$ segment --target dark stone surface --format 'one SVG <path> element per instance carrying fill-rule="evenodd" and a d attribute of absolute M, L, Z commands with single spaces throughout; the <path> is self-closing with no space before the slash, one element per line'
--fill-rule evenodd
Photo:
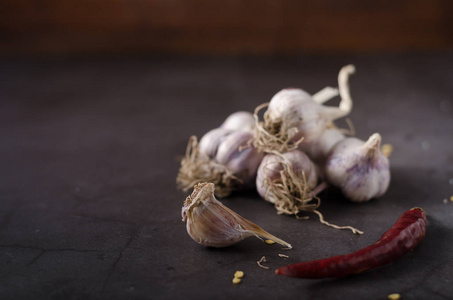
<path fill-rule="evenodd" d="M 325 299 L 385 299 L 389 293 L 400 293 L 404 299 L 451 299 L 453 295 L 453 205 L 449 198 L 453 195 L 453 55 L 449 53 L 434 54 L 337 56 L 310 56 L 283 58 L 266 57 L 260 58 L 167 57 L 141 58 L 1 59 L 0 75 L 0 299 L 229 299 L 274 298 Z M 277 245 L 268 245 L 255 238 L 250 238 L 230 248 L 220 249 L 203 248 L 191 240 L 180 217 L 180 209 L 187 194 L 176 189 L 177 157 L 184 153 L 188 137 L 193 134 L 200 136 L 221 123 L 228 114 L 238 110 L 252 110 L 282 88 L 290 86 L 303 88 L 312 94 L 327 85 L 335 86 L 338 69 L 349 62 L 356 65 L 358 73 L 350 80 L 354 106 L 351 116 L 359 138 L 364 139 L 374 132 L 381 132 L 385 142 L 393 145 L 391 187 L 383 197 L 361 205 L 348 202 L 334 190 L 321 193 L 322 203 L 320 210 L 328 221 L 341 225 L 352 225 L 364 231 L 362 237 L 323 226 L 312 213 L 307 221 L 279 215 L 253 191 L 223 199 L 224 204 L 293 245 L 293 250 L 284 251 Z M 406 210 L 414 206 L 421 206 L 426 210 L 429 222 L 426 239 L 413 251 L 393 264 L 356 276 L 342 279 L 302 280 L 274 275 L 273 270 L 285 264 L 350 252 L 372 243 Z M 233 285 L 231 281 L 236 270 L 242 270 L 247 274 L 240 285 Z M 271 270 L 260 269 L 256 262 L 265 255 Z M 288 259 L 278 257 L 279 252 L 289 255 Z"/>

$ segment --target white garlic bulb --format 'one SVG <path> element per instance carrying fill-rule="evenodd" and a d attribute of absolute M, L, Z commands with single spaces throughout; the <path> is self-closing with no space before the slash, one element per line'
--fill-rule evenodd
<path fill-rule="evenodd" d="M 305 210 L 314 210 L 319 206 L 319 202 L 313 204 L 311 201 L 314 195 L 313 192 L 317 184 L 317 171 L 315 166 L 305 154 L 297 149 L 283 154 L 267 154 L 263 159 L 259 167 L 256 182 L 257 190 L 261 197 L 267 201 L 273 203 L 278 213 L 295 214 Z"/>
<path fill-rule="evenodd" d="M 186 222 L 187 232 L 194 241 L 204 246 L 217 247 L 217 248 L 230 246 L 246 238 L 253 236 L 260 237 L 274 241 L 290 249 L 291 245 L 267 232 L 254 223 L 242 217 L 238 214 L 225 206 L 215 198 L 214 193 L 215 188 L 213 183 L 200 183 L 195 186 L 193 192 L 185 201 L 182 210 L 182 219 Z"/>
<path fill-rule="evenodd" d="M 325 129 L 327 124 L 332 118 L 323 111 L 323 106 L 314 101 L 310 95 L 301 89 L 289 88 L 291 89 L 284 89 L 277 93 L 271 100 L 265 115 L 265 119 L 269 128 L 276 128 L 281 127 L 283 122 L 285 127 L 289 129 L 296 128 L 289 137 L 294 143 L 303 138 L 302 144 L 309 144 L 320 136 Z"/>
<path fill-rule="evenodd" d="M 289 151 L 297 147 L 304 150 L 320 137 L 331 122 L 349 114 L 352 108 L 352 101 L 349 92 L 348 80 L 350 75 L 355 72 L 354 66 L 350 65 L 341 68 L 338 78 L 341 101 L 338 107 L 321 105 L 327 98 L 323 96 L 316 100 L 306 92 L 300 89 L 292 88 L 284 89 L 274 95 L 270 102 L 264 115 L 264 122 L 256 122 L 255 137 L 254 145 L 261 151 L 268 152 L 274 151 L 283 152 Z M 256 119 L 260 108 L 266 107 L 264 105 L 258 106 L 254 113 Z"/>
<path fill-rule="evenodd" d="M 343 194 L 350 200 L 356 202 L 364 202 L 376 197 L 382 196 L 387 191 L 390 181 L 390 170 L 388 158 L 380 151 L 381 136 L 376 132 L 365 142 L 356 138 L 347 138 L 341 141 L 334 146 L 330 153 L 325 166 L 325 171 L 328 182 L 334 186 L 340 188 Z"/>
<path fill-rule="evenodd" d="M 224 121 L 220 127 L 225 129 L 241 131 L 247 131 L 251 132 L 254 130 L 255 124 L 255 120 L 252 113 L 245 111 L 238 111 L 228 116 L 225 121 Z"/>

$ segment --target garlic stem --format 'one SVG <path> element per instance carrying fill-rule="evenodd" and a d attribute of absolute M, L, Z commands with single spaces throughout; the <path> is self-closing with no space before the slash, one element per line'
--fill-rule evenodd
<path fill-rule="evenodd" d="M 324 106 L 323 108 L 325 116 L 329 116 L 329 119 L 334 120 L 344 117 L 350 113 L 353 105 L 351 95 L 350 97 L 349 82 L 349 78 L 355 71 L 355 67 L 352 65 L 347 65 L 342 68 L 339 73 L 338 78 L 339 91 L 341 99 L 339 107 L 332 107 Z"/>
<path fill-rule="evenodd" d="M 338 77 L 339 91 L 341 99 L 341 101 L 339 105 L 340 110 L 344 111 L 344 115 L 348 115 L 352 109 L 352 100 L 350 95 L 349 84 L 349 76 L 355 73 L 355 66 L 353 65 L 347 65 L 342 68 L 339 73 Z"/>
<path fill-rule="evenodd" d="M 313 100 L 320 104 L 322 104 L 339 95 L 339 90 L 336 88 L 330 87 L 326 87 L 324 88 L 313 95 L 312 96 Z"/>
<path fill-rule="evenodd" d="M 365 143 L 364 146 L 364 148 L 375 150 L 377 150 L 379 151 L 380 144 L 382 139 L 381 135 L 378 133 L 373 133 Z"/>

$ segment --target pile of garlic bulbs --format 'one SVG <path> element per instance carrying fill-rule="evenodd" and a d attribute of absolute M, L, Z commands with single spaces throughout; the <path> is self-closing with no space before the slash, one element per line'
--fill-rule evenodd
<path fill-rule="evenodd" d="M 389 187 L 390 178 L 389 159 L 380 151 L 381 135 L 377 133 L 372 134 L 366 142 L 354 137 L 348 137 L 344 130 L 337 128 L 333 121 L 347 116 L 352 111 L 352 101 L 349 90 L 349 76 L 355 72 L 354 65 L 347 65 L 340 70 L 338 77 L 338 89 L 327 87 L 314 95 L 309 94 L 301 89 L 291 88 L 284 89 L 275 94 L 270 101 L 257 107 L 254 114 L 247 112 L 237 112 L 231 115 L 218 127 L 207 132 L 198 142 L 196 137 L 191 137 L 177 177 L 178 187 L 186 191 L 201 182 L 211 182 L 215 184 L 217 197 L 227 197 L 232 191 L 255 187 L 262 198 L 274 204 L 278 213 L 297 214 L 301 211 L 316 211 L 320 202 L 317 194 L 329 186 L 338 188 L 347 199 L 356 202 L 364 202 L 383 195 Z M 323 105 L 338 94 L 341 99 L 338 107 Z M 261 111 L 266 108 L 261 122 L 259 116 Z"/>

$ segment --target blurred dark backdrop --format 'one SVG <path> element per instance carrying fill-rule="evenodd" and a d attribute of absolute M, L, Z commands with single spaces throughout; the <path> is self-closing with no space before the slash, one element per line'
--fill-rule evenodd
<path fill-rule="evenodd" d="M 201 0 L 9 0 L 2 0 L 0 4 L 0 54 L 81 54 L 104 53 L 149 53 L 200 54 L 283 54 L 350 52 L 392 52 L 445 50 L 453 48 L 453 17 L 453 1 L 445 0 L 372 1 L 354 0 L 339 1 L 335 0 L 233 0 L 223 1 Z"/>

